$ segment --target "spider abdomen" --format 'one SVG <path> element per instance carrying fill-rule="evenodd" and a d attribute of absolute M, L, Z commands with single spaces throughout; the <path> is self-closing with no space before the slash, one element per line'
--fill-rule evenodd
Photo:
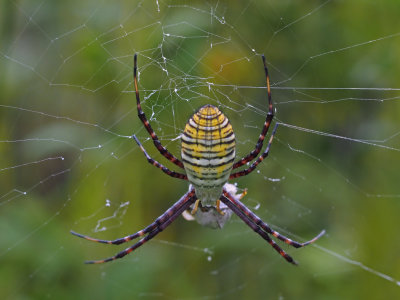
<path fill-rule="evenodd" d="M 235 157 L 235 138 L 232 127 L 228 119 L 218 108 L 212 105 L 205 105 L 198 110 L 189 120 L 186 125 L 182 137 L 182 148 L 181 153 L 184 166 L 189 180 L 195 188 L 197 197 L 201 200 L 204 205 L 214 205 L 216 200 L 220 197 L 223 185 L 228 181 L 232 168 Z"/>

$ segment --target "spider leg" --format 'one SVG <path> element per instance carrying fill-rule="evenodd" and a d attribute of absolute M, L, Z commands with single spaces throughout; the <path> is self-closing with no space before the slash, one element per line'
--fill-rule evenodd
<path fill-rule="evenodd" d="M 158 227 L 165 223 L 170 217 L 174 215 L 176 211 L 181 210 L 182 206 L 186 207 L 186 203 L 190 202 L 189 206 L 193 202 L 192 200 L 193 196 L 194 198 L 195 192 L 193 188 L 191 191 L 187 193 L 183 196 L 165 212 L 160 216 L 151 224 L 145 228 L 131 235 L 121 238 L 113 240 L 105 240 L 97 239 L 71 231 L 70 232 L 74 235 L 85 239 L 91 241 L 101 243 L 118 245 L 132 240 L 142 236 L 154 230 Z"/>
<path fill-rule="evenodd" d="M 263 230 L 282 241 L 296 248 L 304 247 L 318 240 L 321 236 L 325 234 L 325 230 L 323 230 L 316 236 L 312 239 L 306 242 L 302 243 L 297 242 L 292 240 L 288 238 L 276 231 L 272 229 L 265 223 L 255 214 L 240 201 L 231 196 L 228 192 L 224 190 L 223 193 L 229 200 L 231 202 L 237 207 L 253 222 L 258 226 L 260 226 Z"/>
<path fill-rule="evenodd" d="M 256 161 L 253 162 L 249 168 L 236 172 L 230 175 L 229 179 L 231 179 L 247 175 L 253 171 L 255 171 L 254 170 L 260 162 L 261 162 L 268 156 L 270 147 L 273 141 L 274 136 L 278 127 L 279 123 L 276 123 L 274 127 L 268 143 L 267 147 L 263 153 L 258 157 Z"/>
<path fill-rule="evenodd" d="M 238 161 L 233 165 L 233 169 L 235 169 L 241 166 L 254 159 L 258 154 L 261 150 L 263 145 L 263 142 L 267 133 L 271 123 L 274 116 L 274 114 L 271 95 L 270 85 L 270 81 L 268 71 L 268 69 L 266 65 L 265 57 L 266 56 L 262 55 L 263 65 L 264 63 L 264 68 L 266 76 L 267 89 L 268 101 L 268 111 L 266 119 L 258 140 L 256 144 L 255 149 L 250 152 L 249 154 Z"/>
<path fill-rule="evenodd" d="M 161 143 L 158 138 L 147 119 L 141 107 L 140 99 L 139 94 L 137 78 L 137 54 L 135 54 L 134 57 L 134 64 L 133 73 L 135 90 L 137 103 L 138 116 L 139 118 L 142 122 L 153 140 L 155 146 L 162 155 L 173 163 L 181 168 L 184 168 L 183 163 L 166 149 Z"/>
<path fill-rule="evenodd" d="M 257 233 L 273 247 L 285 260 L 292 264 L 297 265 L 297 262 L 293 260 L 293 258 L 289 255 L 274 242 L 265 231 L 263 231 L 261 227 L 256 224 L 243 212 L 229 199 L 225 196 L 221 194 L 220 200 L 226 205 L 239 217 L 251 228 L 253 229 L 253 231 Z"/>
<path fill-rule="evenodd" d="M 146 157 L 148 162 L 161 170 L 168 175 L 172 177 L 182 179 L 187 180 L 187 176 L 184 174 L 178 173 L 170 170 L 166 167 L 161 164 L 152 158 L 150 156 L 146 151 L 140 142 L 134 134 L 132 137 L 136 142 Z"/>
<path fill-rule="evenodd" d="M 197 198 L 193 196 L 187 200 L 179 209 L 175 211 L 172 215 L 168 216 L 164 222 L 158 226 L 145 237 L 133 245 L 120 252 L 114 256 L 101 260 L 85 261 L 86 264 L 99 264 L 107 262 L 121 258 L 125 256 L 141 246 L 150 240 L 172 223 L 175 219 L 181 215 L 183 211 L 187 209 Z"/>

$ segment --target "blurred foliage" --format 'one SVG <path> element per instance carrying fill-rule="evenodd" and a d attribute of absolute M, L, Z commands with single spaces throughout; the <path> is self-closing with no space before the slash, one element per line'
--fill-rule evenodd
<path fill-rule="evenodd" d="M 400 104 L 398 100 L 400 4 L 397 0 L 373 1 L 255 1 L 251 2 L 211 1 L 52 1 L 26 1 L 0 3 L 0 91 L 0 154 L 3 158 L 0 167 L 0 261 L 0 289 L 5 299 L 107 299 L 111 298 L 180 299 L 393 299 L 400 294 L 400 287 L 381 274 L 400 280 L 399 197 L 399 122 Z M 317 245 L 295 250 L 281 244 L 301 265 L 291 266 L 235 216 L 223 230 L 210 230 L 180 218 L 156 239 L 123 259 L 100 266 L 83 265 L 82 260 L 109 257 L 122 248 L 88 242 L 69 235 L 70 229 L 104 239 L 120 237 L 145 227 L 176 201 L 187 189 L 187 183 L 166 176 L 148 164 L 134 142 L 127 137 L 136 133 L 150 154 L 170 168 L 176 169 L 156 152 L 137 116 L 132 81 L 132 53 L 139 53 L 140 86 L 144 109 L 158 135 L 169 150 L 179 156 L 179 141 L 175 139 L 194 110 L 206 103 L 218 105 L 231 120 L 238 142 L 238 156 L 245 155 L 254 146 L 265 118 L 266 89 L 250 88 L 266 86 L 259 54 L 265 53 L 269 65 L 277 120 L 284 123 L 361 141 L 341 139 L 280 126 L 269 157 L 257 172 L 236 181 L 241 188 L 248 188 L 249 193 L 243 201 L 278 231 L 295 239 L 307 240 L 324 228 L 328 231 Z M 351 89 L 321 89 L 317 88 L 355 88 Z"/>

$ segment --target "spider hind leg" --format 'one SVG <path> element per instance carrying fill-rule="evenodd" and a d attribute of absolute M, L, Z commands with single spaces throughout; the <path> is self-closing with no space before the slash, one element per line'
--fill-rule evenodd
<path fill-rule="evenodd" d="M 278 232 L 272 229 L 255 214 L 236 198 L 224 189 L 223 194 L 220 199 L 224 203 L 250 227 L 264 239 L 282 256 L 290 263 L 297 264 L 294 260 L 273 241 L 269 236 L 269 234 L 275 237 L 289 245 L 295 248 L 298 248 L 306 246 L 318 240 L 321 236 L 325 234 L 325 230 L 323 230 L 316 236 L 312 239 L 308 241 L 301 243 L 290 239 L 282 235 Z"/>
<path fill-rule="evenodd" d="M 138 237 L 146 235 L 146 236 L 133 245 L 113 256 L 105 259 L 99 260 L 86 261 L 85 264 L 98 264 L 108 262 L 123 257 L 141 246 L 162 231 L 168 226 L 187 209 L 196 201 L 195 191 L 192 189 L 184 195 L 173 205 L 166 211 L 160 216 L 151 224 L 142 230 L 139 231 L 134 234 L 119 239 L 113 240 L 103 240 L 97 239 L 87 236 L 71 231 L 71 234 L 85 239 L 91 241 L 101 243 L 118 245 L 132 240 Z"/>

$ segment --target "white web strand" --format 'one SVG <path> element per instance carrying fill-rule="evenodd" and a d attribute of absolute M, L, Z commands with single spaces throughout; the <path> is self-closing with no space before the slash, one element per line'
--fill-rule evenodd
<path fill-rule="evenodd" d="M 314 245 L 316 248 L 327 253 L 332 256 L 337 258 L 345 262 L 360 268 L 370 273 L 390 282 L 392 282 L 397 285 L 400 286 L 400 281 L 399 281 L 392 277 L 388 275 L 378 271 L 363 264 L 363 263 L 356 260 L 353 260 L 345 256 L 339 254 L 326 248 L 322 247 L 318 245 Z"/>

